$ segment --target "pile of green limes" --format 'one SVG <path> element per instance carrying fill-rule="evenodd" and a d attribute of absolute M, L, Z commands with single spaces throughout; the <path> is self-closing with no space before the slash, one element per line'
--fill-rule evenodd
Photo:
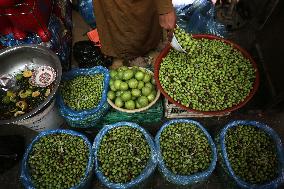
<path fill-rule="evenodd" d="M 146 70 L 138 67 L 134 67 L 130 68 L 124 66 L 115 70 L 111 70 L 110 73 L 111 79 L 109 84 L 110 86 L 110 90 L 107 95 L 109 99 L 113 101 L 117 107 L 130 110 L 139 109 L 145 107 L 150 103 L 155 100 L 156 94 L 157 94 L 156 89 L 155 82 L 152 74 Z"/>

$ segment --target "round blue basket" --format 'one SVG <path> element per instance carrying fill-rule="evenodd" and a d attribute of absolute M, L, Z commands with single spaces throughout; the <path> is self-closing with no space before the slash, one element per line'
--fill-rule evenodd
<path fill-rule="evenodd" d="M 70 80 L 77 76 L 84 75 L 91 75 L 102 74 L 104 75 L 103 88 L 102 96 L 98 106 L 92 109 L 83 110 L 79 111 L 74 110 L 66 105 L 64 102 L 63 98 L 59 92 L 56 99 L 58 107 L 59 107 L 59 111 L 62 116 L 67 122 L 70 126 L 74 127 L 81 128 L 95 127 L 102 117 L 106 114 L 110 107 L 107 101 L 107 95 L 110 77 L 108 69 L 101 66 L 95 66 L 97 67 L 89 68 L 76 68 L 62 75 L 62 81 L 65 81 Z"/>
<path fill-rule="evenodd" d="M 143 182 L 152 174 L 156 167 L 157 163 L 157 159 L 154 141 L 153 140 L 146 130 L 139 126 L 138 124 L 130 122 L 120 122 L 110 125 L 105 125 L 101 131 L 99 132 L 94 141 L 93 148 L 94 148 L 95 160 L 95 171 L 98 178 L 103 184 L 109 188 L 114 189 L 124 189 L 131 188 L 140 184 Z M 140 174 L 140 175 L 129 182 L 127 183 L 114 183 L 109 181 L 107 177 L 104 176 L 99 167 L 100 167 L 98 160 L 97 154 L 100 147 L 100 143 L 103 138 L 110 130 L 119 127 L 123 127 L 121 126 L 126 126 L 134 128 L 139 130 L 144 136 L 146 140 L 149 145 L 151 153 L 151 156 L 146 167 L 144 169 Z"/>
<path fill-rule="evenodd" d="M 191 185 L 205 180 L 211 175 L 215 168 L 217 160 L 217 151 L 214 143 L 213 140 L 210 135 L 202 125 L 198 122 L 192 120 L 184 119 L 177 119 L 166 122 L 158 132 L 155 138 L 155 140 L 157 151 L 159 169 L 167 180 L 177 185 Z M 202 172 L 196 173 L 192 175 L 181 175 L 175 174 L 172 172 L 167 168 L 163 159 L 160 147 L 160 138 L 161 134 L 165 128 L 170 126 L 175 123 L 188 123 L 196 125 L 196 126 L 202 130 L 202 131 L 206 136 L 210 145 L 212 152 L 212 160 L 210 165 L 208 169 Z"/>
<path fill-rule="evenodd" d="M 36 189 L 31 179 L 30 172 L 29 173 L 28 163 L 29 155 L 32 151 L 34 144 L 42 138 L 42 137 L 54 134 L 68 134 L 73 136 L 77 136 L 83 139 L 89 150 L 89 155 L 88 162 L 85 173 L 84 177 L 82 178 L 81 179 L 79 183 L 71 188 L 69 189 L 83 189 L 87 187 L 90 183 L 92 178 L 93 172 L 94 162 L 93 151 L 92 146 L 87 137 L 77 132 L 70 130 L 66 130 L 58 129 L 56 130 L 52 130 L 40 132 L 33 140 L 26 150 L 26 151 L 23 158 L 21 166 L 21 172 L 20 179 L 22 183 L 26 189 Z"/>
<path fill-rule="evenodd" d="M 218 143 L 220 143 L 220 151 L 222 158 L 221 158 L 223 162 L 222 163 L 225 169 L 225 171 L 230 177 L 238 186 L 239 187 L 243 188 L 262 189 L 275 189 L 277 188 L 283 183 L 284 179 L 284 152 L 281 140 L 277 133 L 272 129 L 266 125 L 266 124 L 255 121 L 240 120 L 236 120 L 231 122 L 224 127 L 219 134 Z M 273 180 L 269 182 L 262 184 L 253 184 L 246 182 L 236 175 L 233 170 L 231 166 L 229 161 L 225 143 L 225 137 L 227 133 L 227 131 L 231 128 L 239 126 L 240 125 L 246 125 L 255 127 L 262 130 L 263 131 L 271 137 L 275 144 L 278 157 L 279 164 L 278 167 L 278 177 Z"/>

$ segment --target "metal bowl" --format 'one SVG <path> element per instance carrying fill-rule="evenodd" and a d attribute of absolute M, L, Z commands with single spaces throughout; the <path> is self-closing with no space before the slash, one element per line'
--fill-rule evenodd
<path fill-rule="evenodd" d="M 54 97 L 60 83 L 62 72 L 61 62 L 55 53 L 48 49 L 42 46 L 36 45 L 19 45 L 21 46 L 10 47 L 0 50 L 0 75 L 7 74 L 11 74 L 13 75 L 18 72 L 24 70 L 26 66 L 32 67 L 34 66 L 36 67 L 45 65 L 50 66 L 56 71 L 56 78 L 54 82 L 54 87 L 49 95 L 40 105 L 29 112 L 17 117 L 5 120 L 0 120 L 0 124 L 9 124 L 17 122 L 26 119 L 43 110 L 45 106 L 49 104 Z"/>

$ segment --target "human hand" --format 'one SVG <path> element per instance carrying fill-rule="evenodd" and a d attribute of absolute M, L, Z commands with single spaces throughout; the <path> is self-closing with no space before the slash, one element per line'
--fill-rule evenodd
<path fill-rule="evenodd" d="M 163 14 L 159 16 L 159 20 L 160 26 L 166 30 L 167 30 L 168 34 L 168 38 L 170 41 L 172 37 L 173 31 L 176 25 L 176 14 L 174 10 L 171 11 L 171 12 L 164 14 Z"/>

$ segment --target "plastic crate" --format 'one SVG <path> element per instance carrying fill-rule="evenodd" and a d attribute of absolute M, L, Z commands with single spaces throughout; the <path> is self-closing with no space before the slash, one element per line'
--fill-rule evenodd
<path fill-rule="evenodd" d="M 223 113 L 211 115 L 194 112 L 191 112 L 181 108 L 178 106 L 172 103 L 165 98 L 164 101 L 165 117 L 168 118 L 183 118 L 200 117 L 217 117 L 226 116 L 230 114 L 230 112 Z"/>

